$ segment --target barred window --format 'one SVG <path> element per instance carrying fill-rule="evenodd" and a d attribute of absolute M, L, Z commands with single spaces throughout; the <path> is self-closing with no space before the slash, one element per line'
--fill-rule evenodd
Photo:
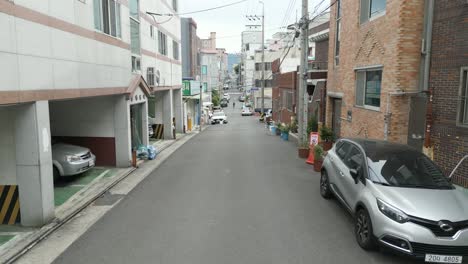
<path fill-rule="evenodd" d="M 120 15 L 121 13 L 120 4 L 115 0 L 94 0 L 93 5 L 94 21 L 94 25 L 95 29 L 100 31 L 106 34 L 116 37 L 121 37 L 121 19 Z"/>

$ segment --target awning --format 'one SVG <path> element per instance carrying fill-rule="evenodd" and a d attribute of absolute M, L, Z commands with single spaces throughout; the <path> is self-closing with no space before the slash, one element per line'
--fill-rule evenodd
<path fill-rule="evenodd" d="M 183 99 L 194 100 L 199 100 L 200 96 L 198 95 L 193 95 L 191 96 L 183 96 Z"/>

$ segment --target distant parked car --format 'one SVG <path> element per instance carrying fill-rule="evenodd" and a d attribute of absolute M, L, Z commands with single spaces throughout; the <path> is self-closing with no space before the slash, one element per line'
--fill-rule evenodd
<path fill-rule="evenodd" d="M 53 169 L 54 181 L 60 177 L 76 175 L 87 171 L 95 166 L 96 157 L 89 149 L 84 147 L 61 143 L 57 143 L 52 145 L 52 153 Z"/>
<path fill-rule="evenodd" d="M 244 102 L 245 100 L 245 96 L 242 95 L 238 97 L 238 99 L 240 102 Z"/>
<path fill-rule="evenodd" d="M 249 107 L 243 107 L 241 112 L 241 116 L 252 116 L 253 114 L 253 113 Z"/>
<path fill-rule="evenodd" d="M 468 195 L 462 187 L 454 186 L 438 167 L 420 151 L 407 146 L 384 141 L 360 139 L 340 139 L 325 157 L 321 171 L 320 192 L 325 199 L 336 197 L 354 217 L 354 235 L 359 246 L 365 250 L 376 249 L 379 245 L 401 253 L 423 259 L 427 262 L 452 263 L 462 263 L 468 255 Z"/>
<path fill-rule="evenodd" d="M 223 107 L 223 108 L 228 106 L 228 101 L 226 100 L 221 100 L 220 102 L 220 106 Z"/>
<path fill-rule="evenodd" d="M 221 112 L 217 112 L 213 113 L 213 115 L 211 119 L 211 124 L 220 124 L 218 123 L 224 124 L 228 123 L 227 118 L 227 117 L 224 112 L 220 111 Z"/>
<path fill-rule="evenodd" d="M 230 100 L 230 95 L 228 93 L 224 93 L 223 96 L 223 98 L 228 100 L 229 102 Z"/>

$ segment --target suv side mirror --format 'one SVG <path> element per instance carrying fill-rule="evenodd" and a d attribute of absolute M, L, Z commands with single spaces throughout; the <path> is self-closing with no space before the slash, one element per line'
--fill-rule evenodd
<path fill-rule="evenodd" d="M 359 175 L 360 177 L 358 170 L 354 169 L 349 169 L 350 174 L 354 180 L 357 185 L 359 178 Z"/>

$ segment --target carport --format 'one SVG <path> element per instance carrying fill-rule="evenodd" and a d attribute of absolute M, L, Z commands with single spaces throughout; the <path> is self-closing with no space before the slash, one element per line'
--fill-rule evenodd
<path fill-rule="evenodd" d="M 102 93 L 107 95 L 100 96 L 98 89 L 93 89 L 93 97 L 89 94 L 75 95 L 75 99 L 68 99 L 52 101 L 39 101 L 0 107 L 0 180 L 0 223 L 5 224 L 11 224 L 20 223 L 24 226 L 40 226 L 46 224 L 54 218 L 54 193 L 52 151 L 51 137 L 62 142 L 87 147 L 97 156 L 97 166 L 129 167 L 131 163 L 132 136 L 139 134 L 141 144 L 148 144 L 147 97 L 151 94 L 148 86 L 140 75 L 135 75 L 125 93 L 114 94 L 108 90 Z"/>

